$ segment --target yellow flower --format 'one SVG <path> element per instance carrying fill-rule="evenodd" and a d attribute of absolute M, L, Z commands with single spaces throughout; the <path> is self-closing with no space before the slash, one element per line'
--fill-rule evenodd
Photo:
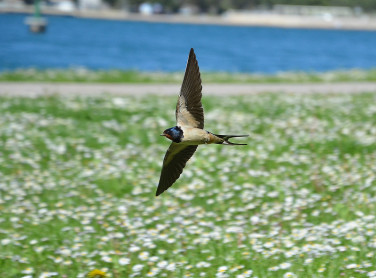
<path fill-rule="evenodd" d="M 97 269 L 93 269 L 95 270 L 90 271 L 87 275 L 88 278 L 98 278 L 107 277 L 106 273 L 103 271 Z"/>

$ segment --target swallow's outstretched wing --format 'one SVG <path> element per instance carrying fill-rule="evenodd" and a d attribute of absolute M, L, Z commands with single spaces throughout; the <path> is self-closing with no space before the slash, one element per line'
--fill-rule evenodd
<path fill-rule="evenodd" d="M 187 145 L 172 143 L 166 153 L 163 161 L 163 165 L 159 183 L 157 188 L 156 197 L 162 193 L 170 187 L 179 177 L 183 171 L 187 161 L 192 157 L 198 146 L 196 145 Z"/>
<path fill-rule="evenodd" d="M 190 51 L 185 73 L 181 89 L 176 108 L 176 121 L 178 126 L 183 126 L 199 128 L 203 129 L 204 125 L 204 113 L 201 101 L 202 93 L 201 94 L 202 88 L 199 68 L 193 48 Z"/>

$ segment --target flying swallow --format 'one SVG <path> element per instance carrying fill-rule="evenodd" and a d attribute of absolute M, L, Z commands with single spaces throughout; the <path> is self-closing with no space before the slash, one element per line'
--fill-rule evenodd
<path fill-rule="evenodd" d="M 198 145 L 205 144 L 245 145 L 230 142 L 229 139 L 235 137 L 246 137 L 249 135 L 218 135 L 204 130 L 204 113 L 201 101 L 202 95 L 202 88 L 199 68 L 193 48 L 191 48 L 182 85 L 176 107 L 176 126 L 165 130 L 161 135 L 172 141 L 170 146 L 165 155 L 158 187 L 156 192 L 156 196 L 161 194 L 170 187 L 180 176 L 187 162 L 192 156 L 197 149 Z"/>

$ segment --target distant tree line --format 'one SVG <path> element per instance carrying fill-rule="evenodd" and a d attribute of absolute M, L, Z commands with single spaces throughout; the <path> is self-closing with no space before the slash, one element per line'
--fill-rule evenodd
<path fill-rule="evenodd" d="M 360 7 L 365 12 L 372 12 L 376 11 L 376 0 L 356 0 L 358 1 L 350 0 L 104 0 L 112 6 L 123 7 L 127 7 L 133 11 L 137 11 L 140 4 L 147 2 L 152 3 L 158 3 L 162 5 L 165 13 L 174 13 L 178 12 L 180 8 L 186 5 L 195 5 L 200 13 L 221 13 L 231 9 L 255 9 L 257 8 L 270 9 L 277 4 L 300 5 L 334 6 Z"/>

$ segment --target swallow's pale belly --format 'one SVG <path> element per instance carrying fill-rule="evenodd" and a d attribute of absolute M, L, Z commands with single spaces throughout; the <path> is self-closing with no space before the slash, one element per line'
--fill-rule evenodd
<path fill-rule="evenodd" d="M 179 144 L 194 145 L 218 143 L 222 143 L 223 139 L 220 138 L 209 132 L 202 129 L 196 128 L 186 128 L 181 127 L 183 131 L 183 135 L 182 140 Z"/>

